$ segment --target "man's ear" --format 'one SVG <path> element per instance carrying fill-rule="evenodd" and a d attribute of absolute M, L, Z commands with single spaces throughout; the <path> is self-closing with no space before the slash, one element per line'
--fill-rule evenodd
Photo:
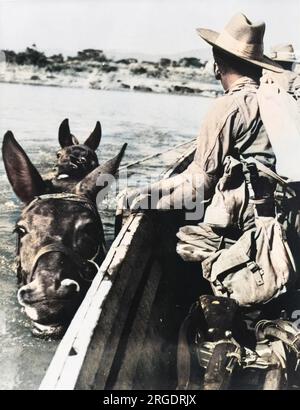
<path fill-rule="evenodd" d="M 214 69 L 215 79 L 217 80 L 221 80 L 221 73 L 217 63 L 215 61 L 214 63 Z"/>
<path fill-rule="evenodd" d="M 90 135 L 87 139 L 84 144 L 95 151 L 98 147 L 100 143 L 102 134 L 101 124 L 98 120 L 94 129 Z"/>
<path fill-rule="evenodd" d="M 21 146 L 16 141 L 12 132 L 8 130 L 4 137 L 2 147 L 2 154 L 6 172 L 10 183 L 16 195 L 20 198 L 23 203 L 28 203 L 35 198 L 33 197 L 40 195 L 46 191 L 46 185 L 39 173 L 30 160 Z"/>
<path fill-rule="evenodd" d="M 75 136 L 71 134 L 69 126 L 69 122 L 68 119 L 64 119 L 60 125 L 58 135 L 59 142 L 61 147 L 64 148 L 68 146 L 74 145 L 78 145 L 80 143 L 79 142 Z"/>
<path fill-rule="evenodd" d="M 76 185 L 75 189 L 75 193 L 81 195 L 88 197 L 94 201 L 97 195 L 102 189 L 107 187 L 112 182 L 112 178 L 117 172 L 127 146 L 126 142 L 122 147 L 119 153 L 113 158 L 102 165 L 99 166 L 92 171 L 82 180 Z"/>

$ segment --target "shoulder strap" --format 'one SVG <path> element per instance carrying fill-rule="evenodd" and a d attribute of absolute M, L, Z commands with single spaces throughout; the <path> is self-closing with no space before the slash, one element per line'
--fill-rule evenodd
<path fill-rule="evenodd" d="M 271 169 L 255 158 L 254 157 L 250 157 L 244 160 L 246 161 L 246 162 L 255 164 L 258 170 L 259 170 L 265 174 L 276 180 L 281 186 L 287 187 L 289 186 L 288 181 L 287 181 L 281 177 L 275 172 L 271 170 Z"/>
<path fill-rule="evenodd" d="M 291 181 L 295 182 L 300 181 L 299 154 L 300 148 L 300 121 L 299 108 L 296 101 L 291 94 L 287 93 L 282 87 L 275 82 L 269 83 L 261 81 L 261 84 L 257 91 L 257 99 L 259 108 L 260 116 L 277 159 L 277 163 L 276 167 L 280 174 L 288 176 Z"/>
<path fill-rule="evenodd" d="M 279 185 L 281 185 L 285 190 L 287 192 L 293 197 L 296 197 L 296 193 L 291 187 L 288 180 L 286 180 L 273 171 L 268 167 L 254 157 L 250 157 L 246 159 L 244 157 L 244 160 L 248 163 L 252 163 L 256 165 L 257 169 L 277 181 Z"/>

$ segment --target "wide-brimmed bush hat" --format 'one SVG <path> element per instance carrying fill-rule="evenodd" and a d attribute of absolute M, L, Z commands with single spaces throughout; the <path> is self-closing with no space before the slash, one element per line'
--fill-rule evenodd
<path fill-rule="evenodd" d="M 210 29 L 202 28 L 198 28 L 197 31 L 201 38 L 211 45 L 245 61 L 263 68 L 277 72 L 282 72 L 282 69 L 276 62 L 264 55 L 264 44 L 263 40 L 265 31 L 265 23 L 263 22 L 252 23 L 244 14 L 240 13 L 233 16 L 223 30 L 219 33 Z"/>

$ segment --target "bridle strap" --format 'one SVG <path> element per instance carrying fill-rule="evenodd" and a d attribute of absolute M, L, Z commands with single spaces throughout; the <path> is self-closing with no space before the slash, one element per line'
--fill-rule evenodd
<path fill-rule="evenodd" d="M 81 259 L 79 255 L 75 254 L 70 248 L 68 248 L 62 244 L 58 243 L 53 244 L 55 243 L 44 246 L 40 249 L 35 256 L 30 271 L 29 282 L 31 282 L 37 265 L 41 257 L 45 255 L 50 253 L 57 252 L 64 254 L 69 257 L 74 258 L 75 261 L 77 265 L 77 263 Z M 83 263 L 78 263 L 78 264 L 82 264 Z"/>
<path fill-rule="evenodd" d="M 37 201 L 44 200 L 52 199 L 57 200 L 63 200 L 76 202 L 80 203 L 84 206 L 86 206 L 92 210 L 97 217 L 99 217 L 98 211 L 96 206 L 93 201 L 81 195 L 69 193 L 55 193 L 53 194 L 45 194 L 37 196 L 29 203 L 23 211 L 24 212 L 25 212 L 31 208 Z"/>
<path fill-rule="evenodd" d="M 99 267 L 95 261 L 95 260 L 98 255 L 100 250 L 100 246 L 99 246 L 95 255 L 90 259 L 85 259 L 81 257 L 78 253 L 74 252 L 71 248 L 67 247 L 61 243 L 55 243 L 44 246 L 40 249 L 36 255 L 33 261 L 30 271 L 29 279 L 29 283 L 31 282 L 36 268 L 39 261 L 41 257 L 47 254 L 56 252 L 61 253 L 72 259 L 79 268 L 84 266 L 88 262 L 92 262 L 99 270 Z M 83 277 L 79 272 L 81 278 L 86 281 L 91 281 Z M 80 268 L 79 271 L 80 273 Z"/>
<path fill-rule="evenodd" d="M 92 262 L 99 270 L 99 266 L 96 264 L 95 260 L 100 252 L 101 248 L 105 247 L 105 241 L 103 235 L 103 241 L 98 246 L 96 254 L 90 259 L 85 259 L 80 255 L 61 243 L 53 243 L 45 246 L 40 249 L 36 255 L 31 266 L 29 274 L 29 283 L 31 282 L 37 265 L 41 257 L 46 254 L 54 252 L 58 252 L 65 255 L 74 261 L 77 266 L 82 267 L 88 262 Z M 97 218 L 101 222 L 99 214 L 96 205 L 89 199 L 83 196 L 75 194 L 69 193 L 55 193 L 53 194 L 46 194 L 35 197 L 27 206 L 23 211 L 24 213 L 28 210 L 38 201 L 43 200 L 47 200 L 51 199 L 60 200 L 72 201 L 80 203 L 84 206 L 89 208 L 94 214 Z M 90 282 L 90 280 L 85 278 L 81 275 L 79 269 L 79 274 L 82 279 Z M 19 256 L 19 252 L 17 250 L 17 257 Z"/>

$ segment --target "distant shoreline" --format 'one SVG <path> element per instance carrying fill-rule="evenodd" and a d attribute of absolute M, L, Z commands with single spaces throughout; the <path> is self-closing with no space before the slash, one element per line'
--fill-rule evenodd
<path fill-rule="evenodd" d="M 9 81 L 5 81 L 0 80 L 0 84 L 22 85 L 26 86 L 41 87 L 64 88 L 77 89 L 77 90 L 81 89 L 99 91 L 124 92 L 131 92 L 148 94 L 150 93 L 148 91 L 140 90 L 131 90 L 120 88 L 108 88 L 104 89 L 96 88 L 88 88 L 79 86 L 65 85 L 52 84 L 48 83 L 47 84 L 43 83 L 29 82 Z M 221 93 L 217 92 L 216 94 L 213 89 L 212 91 L 209 91 L 201 93 L 193 92 L 195 93 L 170 92 L 166 91 L 156 91 L 149 94 L 152 94 L 165 95 L 186 96 L 195 97 L 210 98 L 214 98 Z"/>
<path fill-rule="evenodd" d="M 22 84 L 40 86 L 47 86 L 104 90 L 132 91 L 165 94 L 190 95 L 208 97 L 215 97 L 221 93 L 220 86 L 216 83 L 207 66 L 207 62 L 193 57 L 182 58 L 177 61 L 162 57 L 158 62 L 148 61 L 139 61 L 133 57 L 119 60 L 108 59 L 101 50 L 88 49 L 78 52 L 77 56 L 64 58 L 61 54 L 48 57 L 34 48 L 27 48 L 25 52 L 17 53 L 5 50 L 6 62 L 1 63 L 0 78 L 0 83 Z"/>

